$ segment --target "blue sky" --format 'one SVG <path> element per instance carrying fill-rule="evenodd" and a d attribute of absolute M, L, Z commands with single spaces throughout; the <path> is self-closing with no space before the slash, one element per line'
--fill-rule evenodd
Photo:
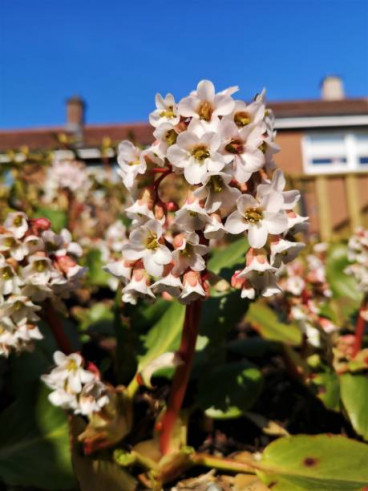
<path fill-rule="evenodd" d="M 173 92 L 179 99 L 194 88 L 201 78 L 212 79 L 219 89 L 236 84 L 241 86 L 241 97 L 248 99 L 266 85 L 269 100 L 319 98 L 319 83 L 325 74 L 337 74 L 343 76 L 347 94 L 352 97 L 368 95 L 368 0 L 276 0 L 272 1 L 234 0 L 134 0 L 4 0 L 0 5 L 0 128 L 16 128 L 64 124 L 64 101 L 68 96 L 79 94 L 88 101 L 87 123 L 143 121 L 152 109 L 156 92 Z"/>

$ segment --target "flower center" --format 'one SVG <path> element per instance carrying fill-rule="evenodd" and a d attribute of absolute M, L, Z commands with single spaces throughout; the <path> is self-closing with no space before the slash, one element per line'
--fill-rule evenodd
<path fill-rule="evenodd" d="M 16 301 L 14 304 L 14 310 L 16 311 L 20 311 L 24 306 L 24 304 L 20 301 Z"/>
<path fill-rule="evenodd" d="M 12 271 L 10 267 L 4 267 L 2 271 L 2 277 L 4 280 L 8 280 L 14 276 Z"/>
<path fill-rule="evenodd" d="M 230 153 L 235 154 L 240 154 L 244 152 L 243 142 L 240 140 L 233 139 L 225 146 L 225 150 Z"/>
<path fill-rule="evenodd" d="M 169 106 L 167 109 L 160 112 L 160 117 L 165 117 L 169 119 L 170 119 L 176 116 L 175 115 L 173 111 L 173 106 Z"/>
<path fill-rule="evenodd" d="M 202 101 L 199 105 L 197 111 L 197 112 L 200 117 L 200 119 L 202 119 L 206 121 L 210 121 L 213 112 L 213 108 L 211 103 L 207 101 Z"/>
<path fill-rule="evenodd" d="M 259 149 L 263 152 L 261 153 L 265 153 L 267 148 L 266 142 L 263 142 L 259 147 Z"/>
<path fill-rule="evenodd" d="M 18 215 L 20 216 L 15 217 L 14 221 L 13 219 L 13 223 L 16 227 L 20 227 L 22 224 L 22 216 Z"/>
<path fill-rule="evenodd" d="M 218 193 L 222 192 L 223 188 L 223 182 L 220 176 L 212 176 L 209 183 L 210 186 L 213 191 L 213 192 Z"/>
<path fill-rule="evenodd" d="M 39 261 L 35 261 L 34 266 L 36 270 L 36 271 L 40 273 L 45 271 L 46 269 L 46 265 L 45 261 L 41 261 L 43 260 Z"/>
<path fill-rule="evenodd" d="M 243 111 L 244 112 L 237 112 L 234 116 L 234 120 L 235 124 L 239 127 L 243 127 L 247 125 L 251 122 L 250 115 L 247 113 Z"/>
<path fill-rule="evenodd" d="M 244 213 L 244 217 L 245 221 L 252 224 L 257 223 L 262 220 L 263 216 L 263 213 L 262 208 L 258 207 L 259 208 L 252 207 L 251 208 L 247 208 Z"/>
<path fill-rule="evenodd" d="M 141 163 L 139 159 L 138 160 L 132 161 L 129 162 L 129 166 L 135 166 L 140 164 Z"/>
<path fill-rule="evenodd" d="M 192 155 L 197 161 L 202 162 L 207 158 L 208 158 L 210 157 L 210 153 L 207 147 L 201 145 L 196 147 L 195 147 L 192 152 Z"/>
<path fill-rule="evenodd" d="M 157 248 L 158 246 L 157 235 L 150 232 L 146 239 L 145 244 L 146 249 L 153 250 Z"/>
<path fill-rule="evenodd" d="M 15 239 L 12 237 L 6 237 L 4 241 L 4 245 L 9 248 L 13 247 L 15 243 Z"/>
<path fill-rule="evenodd" d="M 170 146 L 176 143 L 177 137 L 178 136 L 175 130 L 172 129 L 167 132 L 166 133 L 164 137 L 165 140 L 168 145 L 169 146 Z"/>
<path fill-rule="evenodd" d="M 76 371 L 78 368 L 78 366 L 75 360 L 71 359 L 73 360 L 69 360 L 67 364 L 67 367 L 66 367 L 68 371 Z"/>

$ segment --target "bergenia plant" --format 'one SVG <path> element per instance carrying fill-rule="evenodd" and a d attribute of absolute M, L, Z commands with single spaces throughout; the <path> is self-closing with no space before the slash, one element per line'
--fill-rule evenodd
<path fill-rule="evenodd" d="M 81 254 L 81 247 L 73 241 L 71 235 L 67 229 L 63 229 L 58 235 L 51 230 L 51 223 L 45 218 L 29 219 L 24 212 L 10 212 L 0 229 L 0 355 L 8 356 L 12 352 L 19 352 L 25 350 L 31 350 L 35 341 L 43 337 L 38 327 L 41 314 L 48 319 L 50 326 L 63 348 L 67 351 L 71 349 L 68 341 L 59 325 L 55 310 L 66 312 L 63 300 L 69 297 L 70 293 L 79 286 L 79 281 L 85 270 L 77 263 L 77 259 Z"/>
<path fill-rule="evenodd" d="M 220 279 L 207 268 L 211 252 L 221 241 L 230 240 L 232 236 L 245 235 L 250 247 L 244 251 L 244 268 L 235 273 L 231 282 L 243 298 L 254 299 L 258 296 L 269 296 L 279 292 L 278 277 L 280 266 L 296 257 L 303 244 L 295 241 L 294 234 L 306 219 L 297 215 L 293 210 L 299 199 L 299 191 L 285 191 L 285 179 L 281 170 L 274 170 L 273 154 L 279 150 L 274 141 L 275 134 L 273 113 L 265 107 L 265 93 L 258 94 L 250 105 L 232 97 L 238 88 L 232 87 L 217 93 L 212 82 L 203 79 L 189 96 L 176 103 L 173 95 L 156 96 L 156 109 L 150 115 L 155 141 L 150 147 L 142 150 L 129 141 L 123 141 L 119 147 L 119 173 L 130 195 L 130 204 L 126 210 L 127 215 L 132 221 L 129 236 L 122 246 L 121 258 L 109 264 L 106 269 L 122 283 L 122 302 L 136 304 L 138 298 L 154 299 L 160 296 L 177 300 L 187 306 L 180 348 L 174 357 L 176 368 L 171 391 L 160 425 L 160 448 L 163 455 L 170 452 L 173 432 L 182 404 L 192 364 L 202 304 L 211 294 L 211 285 L 216 286 Z M 174 199 L 169 194 L 173 187 L 176 191 Z"/>

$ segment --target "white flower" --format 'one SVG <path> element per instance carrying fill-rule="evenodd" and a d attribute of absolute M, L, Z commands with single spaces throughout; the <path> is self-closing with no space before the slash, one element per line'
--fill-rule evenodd
<path fill-rule="evenodd" d="M 239 182 L 243 183 L 247 182 L 253 173 L 257 171 L 263 167 L 265 162 L 264 155 L 260 149 L 263 139 L 264 128 L 260 125 L 249 125 L 243 128 L 239 129 L 233 121 L 224 119 L 220 124 L 219 129 L 222 141 L 221 149 L 224 154 L 231 158 L 234 178 Z"/>
<path fill-rule="evenodd" d="M 169 249 L 159 241 L 163 235 L 162 226 L 158 221 L 150 220 L 143 225 L 133 230 L 129 237 L 129 242 L 122 247 L 123 255 L 126 259 L 134 261 L 142 259 L 145 268 L 148 273 L 153 276 L 161 276 L 163 271 L 163 266 L 171 261 L 171 253 Z"/>
<path fill-rule="evenodd" d="M 118 162 L 120 169 L 118 173 L 122 178 L 125 186 L 129 189 L 133 188 L 135 180 L 138 174 L 144 174 L 146 170 L 147 166 L 145 161 L 141 154 L 141 150 L 128 140 L 125 140 L 119 144 L 118 151 Z"/>
<path fill-rule="evenodd" d="M 6 262 L 5 258 L 0 254 L 0 295 L 7 295 L 19 292 L 19 288 L 22 284 L 22 281 L 15 272 L 12 266 Z"/>
<path fill-rule="evenodd" d="M 41 310 L 40 306 L 36 305 L 28 298 L 24 296 L 18 295 L 9 296 L 7 300 L 0 304 L 0 315 L 9 316 L 17 324 L 27 321 L 31 322 L 35 322 L 40 319 L 36 312 Z"/>
<path fill-rule="evenodd" d="M 176 224 L 182 229 L 186 231 L 190 232 L 198 230 L 202 230 L 206 224 L 209 224 L 211 220 L 208 215 L 207 212 L 201 204 L 199 200 L 194 198 L 195 197 L 190 197 L 184 204 L 181 209 L 176 212 Z"/>
<path fill-rule="evenodd" d="M 179 297 L 183 289 L 183 285 L 179 277 L 170 273 L 165 276 L 156 282 L 152 285 L 152 289 L 156 295 L 165 292 L 175 298 Z"/>
<path fill-rule="evenodd" d="M 236 100 L 233 111 L 228 117 L 230 119 L 240 128 L 243 128 L 251 124 L 257 124 L 262 122 L 264 118 L 265 114 L 265 109 L 264 100 L 260 97 L 251 103 L 247 104 L 241 100 Z"/>
<path fill-rule="evenodd" d="M 206 295 L 201 282 L 200 274 L 195 271 L 190 271 L 185 273 L 183 277 L 183 290 L 180 299 L 181 303 L 188 304 Z"/>
<path fill-rule="evenodd" d="M 285 264 L 293 260 L 297 257 L 299 253 L 305 246 L 303 243 L 297 242 L 293 242 L 283 239 L 279 239 L 281 240 L 271 242 L 271 263 L 276 267 L 280 267 L 283 262 Z"/>
<path fill-rule="evenodd" d="M 58 389 L 62 388 L 67 392 L 71 394 L 79 394 L 82 389 L 82 385 L 91 381 L 94 380 L 95 376 L 92 372 L 88 371 L 83 368 L 83 358 L 77 353 L 73 353 L 69 355 L 66 355 L 60 351 L 56 351 L 54 354 L 54 360 L 56 367 L 48 375 L 44 375 L 40 378 L 52 389 Z"/>
<path fill-rule="evenodd" d="M 277 280 L 275 274 L 278 270 L 271 266 L 264 255 L 258 255 L 254 257 L 246 268 L 238 274 L 238 278 L 246 278 L 258 293 L 266 297 L 279 293 L 281 291 L 277 284 Z"/>
<path fill-rule="evenodd" d="M 29 228 L 28 223 L 27 215 L 22 212 L 13 212 L 9 213 L 4 223 L 4 227 L 8 230 L 13 234 L 15 238 L 19 239 L 23 237 Z"/>
<path fill-rule="evenodd" d="M 193 121 L 189 125 L 187 130 L 179 134 L 175 144 L 169 147 L 167 151 L 167 157 L 173 166 L 180 169 L 184 169 L 184 177 L 189 183 L 193 185 L 201 183 L 205 178 L 209 172 L 220 172 L 229 159 L 219 153 L 221 142 L 220 136 L 213 132 L 207 132 L 199 122 Z"/>
<path fill-rule="evenodd" d="M 210 215 L 210 223 L 207 224 L 204 230 L 204 234 L 205 238 L 209 240 L 213 239 L 215 240 L 219 240 L 223 237 L 225 233 L 225 229 L 221 219 L 220 215 L 214 213 Z"/>
<path fill-rule="evenodd" d="M 33 255 L 28 258 L 29 262 L 28 266 L 24 267 L 22 271 L 22 276 L 26 283 L 34 285 L 47 285 L 52 276 L 54 271 L 52 266 L 51 261 L 48 257 Z"/>
<path fill-rule="evenodd" d="M 130 281 L 132 269 L 132 264 L 127 261 L 125 261 L 122 257 L 122 259 L 108 263 L 104 268 L 104 270 L 108 272 L 120 280 L 124 283 L 126 283 Z"/>
<path fill-rule="evenodd" d="M 177 107 L 175 100 L 172 94 L 167 94 L 164 99 L 159 93 L 155 96 L 155 101 L 157 109 L 152 112 L 149 116 L 149 121 L 152 126 L 157 127 L 164 123 L 170 123 L 174 125 L 178 124 L 180 120 L 180 115 L 178 114 Z"/>
<path fill-rule="evenodd" d="M 280 196 L 276 193 L 269 193 L 259 201 L 249 194 L 244 194 L 239 197 L 237 201 L 237 210 L 228 217 L 225 226 L 226 230 L 233 234 L 238 234 L 247 230 L 249 243 L 251 247 L 260 248 L 264 246 L 267 240 L 268 234 L 279 234 L 283 232 L 287 229 L 287 219 L 286 215 L 283 211 L 279 211 L 282 204 Z"/>
<path fill-rule="evenodd" d="M 231 176 L 222 172 L 220 173 L 208 173 L 201 187 L 194 191 L 194 195 L 200 199 L 205 199 L 205 208 L 208 213 L 212 213 L 218 211 L 222 216 L 226 216 L 232 209 L 234 209 L 237 198 L 242 194 L 238 189 L 230 186 Z"/>
<path fill-rule="evenodd" d="M 199 236 L 195 233 L 186 233 L 184 234 L 180 234 L 175 237 L 173 243 L 175 249 L 172 254 L 172 258 L 174 263 L 173 273 L 177 275 L 181 274 L 188 268 L 189 268 L 195 271 L 202 271 L 205 267 L 205 259 L 202 257 L 208 253 L 208 247 L 199 243 Z"/>
<path fill-rule="evenodd" d="M 0 252 L 5 253 L 9 253 L 11 257 L 17 261 L 22 261 L 28 252 L 27 248 L 23 242 L 15 238 L 12 233 L 5 233 L 0 235 Z"/>
<path fill-rule="evenodd" d="M 106 240 L 108 245 L 112 251 L 116 252 L 120 252 L 124 243 L 125 243 L 127 239 L 126 234 L 126 228 L 122 222 L 119 219 L 109 226 L 106 232 Z"/>
<path fill-rule="evenodd" d="M 24 245 L 26 246 L 27 250 L 27 254 L 33 255 L 35 253 L 39 251 L 43 251 L 45 248 L 45 244 L 41 237 L 34 235 L 28 235 L 24 240 Z"/>
<path fill-rule="evenodd" d="M 75 414 L 90 415 L 95 412 L 99 412 L 109 402 L 109 398 L 106 392 L 106 387 L 101 381 L 97 380 L 93 380 L 85 384 L 80 394 L 78 402 L 78 406 L 75 411 Z"/>
<path fill-rule="evenodd" d="M 181 116 L 195 118 L 208 123 L 214 118 L 227 115 L 231 113 L 234 107 L 235 103 L 229 93 L 225 91 L 221 93 L 215 94 L 215 88 L 212 82 L 207 80 L 203 80 L 197 84 L 197 90 L 189 96 L 182 99 L 179 103 L 179 112 Z"/>
<path fill-rule="evenodd" d="M 122 298 L 123 302 L 130 303 L 134 305 L 137 303 L 137 299 L 143 297 L 147 297 L 156 298 L 152 291 L 150 287 L 150 279 L 144 269 L 134 269 L 130 282 L 126 285 L 122 291 Z"/>
<path fill-rule="evenodd" d="M 295 207 L 300 198 L 300 192 L 296 190 L 284 191 L 285 186 L 286 182 L 283 172 L 281 170 L 277 170 L 273 173 L 272 180 L 266 183 L 260 184 L 257 188 L 257 195 L 261 198 L 266 196 L 269 194 L 278 194 L 282 197 L 283 203 L 282 208 L 289 210 Z"/>

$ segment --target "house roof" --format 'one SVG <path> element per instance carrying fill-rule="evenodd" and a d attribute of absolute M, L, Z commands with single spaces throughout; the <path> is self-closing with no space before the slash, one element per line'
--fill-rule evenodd
<path fill-rule="evenodd" d="M 345 116 L 368 115 L 368 98 L 359 98 L 357 99 L 329 100 L 314 100 L 271 102 L 267 105 L 274 111 L 276 119 L 320 117 Z M 149 144 L 153 141 L 152 128 L 148 123 L 124 123 L 122 124 L 104 124 L 98 125 L 88 124 L 84 126 L 84 133 L 83 146 L 89 147 L 100 146 L 103 138 L 108 136 L 114 143 L 128 138 L 143 145 Z M 56 135 L 66 132 L 64 126 L 54 127 L 35 128 L 16 130 L 0 130 L 0 150 L 17 149 L 23 146 L 27 146 L 31 149 L 54 149 L 62 147 Z"/>

